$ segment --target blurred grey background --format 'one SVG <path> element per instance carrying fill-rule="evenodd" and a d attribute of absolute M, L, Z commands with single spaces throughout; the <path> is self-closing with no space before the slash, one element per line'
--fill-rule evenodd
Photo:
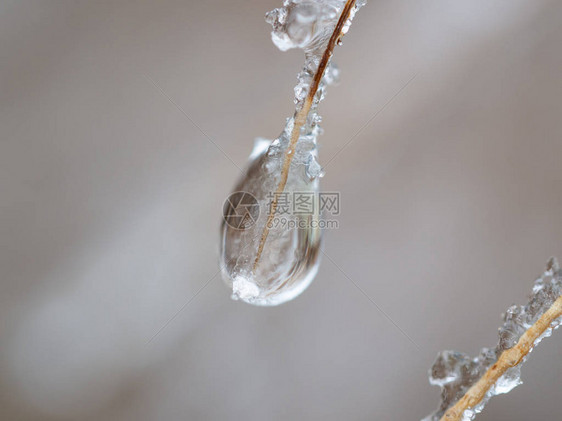
<path fill-rule="evenodd" d="M 218 233 L 222 204 L 240 171 L 208 139 L 212 139 L 236 165 L 243 166 L 256 136 L 276 137 L 292 110 L 292 88 L 303 60 L 301 51 L 280 52 L 272 45 L 263 15 L 282 1 L 184 0 L 135 1 L 3 0 L 0 5 L 0 187 L 1 191 L 0 418 L 6 420 L 418 420 L 436 408 L 439 390 L 428 384 L 427 371 L 439 349 L 456 349 L 475 355 L 482 346 L 494 346 L 501 314 L 511 303 L 523 303 L 550 255 L 562 256 L 562 2 L 555 0 L 391 0 L 369 0 L 334 57 L 342 72 L 341 85 L 330 89 L 321 109 L 325 133 L 321 138 L 321 162 L 329 162 L 322 188 L 342 192 L 340 228 L 326 233 L 323 264 L 313 285 L 298 299 L 276 308 L 255 308 L 232 300 L 217 273 Z M 560 417 L 562 336 L 559 332 L 539 346 L 523 369 L 524 385 L 491 402 L 479 420 L 546 420 Z"/>

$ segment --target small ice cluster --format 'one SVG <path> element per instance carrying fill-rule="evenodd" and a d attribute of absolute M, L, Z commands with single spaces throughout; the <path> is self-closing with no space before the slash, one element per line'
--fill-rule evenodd
<path fill-rule="evenodd" d="M 439 353 L 429 373 L 430 384 L 441 386 L 441 400 L 438 410 L 421 421 L 439 421 L 449 407 L 455 404 L 484 374 L 498 359 L 502 352 L 514 346 L 522 335 L 543 315 L 562 294 L 562 272 L 555 258 L 551 258 L 544 273 L 535 282 L 530 300 L 525 306 L 515 305 L 508 308 L 503 317 L 504 323 L 499 329 L 499 340 L 496 348 L 483 348 L 477 357 L 471 358 L 465 354 L 454 351 L 444 351 Z M 490 398 L 496 395 L 507 393 L 517 386 L 522 383 L 520 373 L 521 364 L 509 369 L 505 373 L 488 392 L 485 397 L 476 407 L 466 410 L 463 414 L 463 421 L 473 420 L 476 415 L 481 411 Z M 551 335 L 553 330 L 559 326 L 562 318 L 554 320 L 541 337 L 534 342 L 535 347 L 543 338 Z"/>
<path fill-rule="evenodd" d="M 285 0 L 282 7 L 266 13 L 266 21 L 273 26 L 272 39 L 275 45 L 283 51 L 293 48 L 302 48 L 307 53 L 322 50 L 332 34 L 341 12 L 346 4 L 346 0 Z M 365 4 L 367 0 L 357 0 L 349 18 L 343 29 L 344 35 L 348 30 L 356 10 Z"/>
<path fill-rule="evenodd" d="M 295 102 L 297 110 L 301 108 L 307 95 L 314 75 L 346 3 L 346 0 L 285 0 L 283 6 L 266 14 L 266 21 L 272 25 L 272 40 L 277 47 L 283 51 L 294 48 L 302 48 L 305 53 L 305 64 L 302 71 L 298 75 L 298 83 L 295 88 Z M 326 70 L 323 78 L 314 98 L 315 105 L 323 99 L 325 86 L 336 82 L 339 76 L 338 69 L 334 64 L 330 64 Z M 365 0 L 361 0 L 356 2 L 342 30 L 342 36 L 348 31 L 356 11 L 365 4 Z"/>

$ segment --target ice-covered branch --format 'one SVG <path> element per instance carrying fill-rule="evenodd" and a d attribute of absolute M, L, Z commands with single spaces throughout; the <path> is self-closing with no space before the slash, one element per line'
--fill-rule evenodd
<path fill-rule="evenodd" d="M 535 282 L 529 303 L 524 306 L 511 306 L 504 315 L 504 324 L 499 330 L 499 343 L 494 349 L 483 348 L 478 357 L 471 359 L 464 354 L 452 351 L 444 351 L 439 354 L 430 372 L 430 383 L 441 387 L 442 400 L 437 411 L 422 421 L 452 421 L 459 420 L 466 421 L 474 419 L 477 413 L 481 412 L 484 406 L 492 396 L 508 392 L 521 383 L 520 376 L 520 367 L 534 347 L 544 338 L 550 336 L 562 321 L 562 272 L 555 258 L 551 258 L 544 273 Z"/>
<path fill-rule="evenodd" d="M 321 132 L 318 105 L 325 95 L 327 86 L 338 80 L 338 70 L 331 60 L 335 45 L 340 45 L 342 37 L 349 29 L 356 11 L 365 4 L 365 0 L 284 0 L 282 6 L 266 14 L 266 20 L 273 26 L 272 41 L 283 51 L 293 48 L 304 49 L 305 61 L 294 90 L 295 113 L 288 119 L 281 134 L 273 141 L 261 139 L 257 142 L 243 178 L 236 186 L 223 211 L 224 221 L 221 232 L 221 263 L 223 278 L 233 291 L 232 297 L 256 305 L 277 305 L 292 299 L 304 291 L 313 279 L 318 269 L 322 231 L 320 222 L 319 179 L 324 173 L 318 161 L 317 139 Z M 309 213 L 287 213 L 287 197 L 307 197 L 312 205 Z"/>
<path fill-rule="evenodd" d="M 356 10 L 364 4 L 364 0 L 356 3 L 356 0 L 302 1 L 289 0 L 285 2 L 283 8 L 275 10 L 267 15 L 267 19 L 272 23 L 274 30 L 271 36 L 280 49 L 287 49 L 297 46 L 305 50 L 306 60 L 304 69 L 299 76 L 299 84 L 295 90 L 297 108 L 295 113 L 288 146 L 285 151 L 279 182 L 271 203 L 270 211 L 259 244 L 253 267 L 255 272 L 268 236 L 270 228 L 277 209 L 279 197 L 284 192 L 297 143 L 301 135 L 301 130 L 306 123 L 311 110 L 321 99 L 322 93 L 318 94 L 326 70 L 330 62 L 336 44 L 341 43 L 341 38 L 348 30 Z M 335 18 L 340 8 L 341 12 L 337 21 Z M 310 82 L 307 80 L 313 75 Z M 304 92 L 306 96 L 302 99 Z"/>

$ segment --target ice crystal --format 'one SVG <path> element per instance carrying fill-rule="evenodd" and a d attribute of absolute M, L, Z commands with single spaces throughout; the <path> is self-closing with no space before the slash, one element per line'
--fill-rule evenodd
<path fill-rule="evenodd" d="M 295 103 L 299 109 L 307 95 L 313 78 L 323 53 L 334 30 L 340 15 L 346 3 L 346 0 L 285 0 L 282 8 L 275 9 L 266 14 L 266 21 L 272 25 L 272 40 L 277 47 L 283 51 L 294 48 L 302 48 L 305 53 L 305 63 L 303 69 L 297 76 L 298 82 L 295 88 Z M 326 86 L 337 81 L 339 77 L 339 72 L 335 64 L 330 64 L 326 70 L 324 76 L 315 96 L 315 106 L 323 99 Z M 342 35 L 348 31 L 356 11 L 366 3 L 358 0 L 342 30 Z M 311 113 L 315 112 L 314 108 Z"/>
<path fill-rule="evenodd" d="M 307 55 L 320 51 L 322 47 L 328 40 L 332 33 L 342 9 L 345 4 L 345 0 L 285 0 L 282 7 L 274 10 L 266 14 L 266 21 L 273 26 L 272 39 L 274 43 L 280 50 L 285 51 L 292 48 L 303 48 Z"/>
<path fill-rule="evenodd" d="M 287 120 L 285 127 L 278 138 L 270 142 L 258 139 L 250 156 L 250 162 L 243 178 L 237 185 L 233 192 L 244 192 L 250 195 L 238 194 L 234 200 L 226 201 L 224 213 L 225 218 L 221 232 L 221 267 L 224 280 L 233 289 L 233 298 L 257 305 L 276 305 L 292 299 L 301 293 L 310 283 L 317 272 L 321 237 L 318 221 L 320 216 L 317 202 L 312 213 L 301 215 L 290 215 L 292 222 L 289 227 L 287 219 L 279 218 L 268 225 L 268 217 L 273 195 L 282 180 L 282 172 L 296 118 L 302 109 L 326 49 L 346 4 L 346 0 L 285 0 L 283 6 L 266 14 L 266 21 L 272 25 L 272 39 L 275 45 L 283 51 L 293 48 L 302 48 L 305 54 L 305 63 L 297 78 L 297 84 L 294 89 L 295 115 Z M 323 170 L 318 161 L 317 138 L 322 131 L 319 125 L 321 119 L 317 112 L 319 102 L 324 98 L 326 87 L 339 79 L 339 71 L 334 64 L 328 63 L 319 82 L 305 121 L 302 125 L 289 169 L 283 194 L 317 193 L 319 189 L 319 178 L 323 176 Z M 267 242 L 259 255 L 260 239 L 267 225 L 268 229 Z M 345 26 L 348 30 L 354 12 L 366 2 L 357 1 Z M 248 202 L 248 197 L 255 198 L 255 206 Z"/>
<path fill-rule="evenodd" d="M 483 348 L 477 357 L 471 358 L 465 354 L 454 351 L 441 351 L 429 372 L 429 384 L 441 386 L 441 400 L 438 410 L 421 421 L 438 421 L 452 405 L 456 403 L 484 374 L 498 359 L 503 352 L 513 347 L 524 333 L 549 309 L 562 293 L 562 273 L 556 259 L 552 258 L 548 263 L 545 272 L 535 282 L 529 302 L 525 306 L 515 305 L 508 308 L 503 316 L 504 323 L 499 329 L 499 338 L 498 343 L 494 349 Z M 490 398 L 496 395 L 507 393 L 517 386 L 522 383 L 520 369 L 525 357 L 520 364 L 508 369 L 487 392 L 485 398 L 474 407 L 465 410 L 462 416 L 463 421 L 472 420 L 483 408 Z M 550 324 L 549 328 L 534 342 L 534 347 L 545 337 L 549 337 L 562 321 L 560 317 Z"/>

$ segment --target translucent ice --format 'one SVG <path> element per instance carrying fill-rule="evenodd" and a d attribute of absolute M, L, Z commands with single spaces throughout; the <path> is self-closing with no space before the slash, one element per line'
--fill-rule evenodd
<path fill-rule="evenodd" d="M 258 211 L 254 212 L 252 223 L 241 227 L 237 224 L 243 211 L 249 205 L 243 202 L 225 209 L 225 220 L 222 227 L 221 258 L 221 266 L 224 280 L 233 288 L 233 298 L 257 305 L 276 305 L 292 299 L 306 289 L 314 277 L 318 268 L 321 233 L 317 222 L 319 218 L 318 205 L 313 212 L 301 215 L 286 214 L 280 206 L 271 226 L 266 245 L 256 267 L 254 265 L 261 236 L 266 223 L 272 198 L 279 181 L 284 149 L 277 144 L 284 145 L 288 142 L 286 130 L 277 141 L 272 143 L 268 149 L 261 144 L 256 145 L 263 150 L 257 152 L 244 177 L 234 190 L 249 193 L 254 197 Z M 296 192 L 300 194 L 316 193 L 318 189 L 318 179 L 309 177 L 306 170 L 308 161 L 316 156 L 315 140 L 301 141 L 298 146 L 290 169 L 285 193 L 288 200 Z"/>
<path fill-rule="evenodd" d="M 307 52 L 320 49 L 331 35 L 341 12 L 347 0 L 285 0 L 282 8 L 275 9 L 266 14 L 266 21 L 273 26 L 272 39 L 275 45 L 283 51 L 293 48 L 302 48 Z M 358 0 L 343 28 L 342 33 L 344 34 L 348 31 L 356 11 L 365 4 L 366 0 Z"/>
<path fill-rule="evenodd" d="M 492 349 L 484 348 L 477 357 L 471 358 L 465 354 L 453 351 L 443 351 L 439 353 L 429 373 L 430 384 L 441 386 L 441 401 L 438 409 L 432 414 L 427 417 L 422 421 L 439 421 L 449 407 L 454 405 L 482 376 L 498 359 L 502 352 L 513 347 L 519 340 L 522 334 L 527 330 L 549 309 L 562 293 L 562 272 L 556 260 L 552 258 L 548 263 L 545 271 L 540 278 L 535 281 L 532 294 L 528 303 L 524 306 L 514 305 L 508 308 L 503 317 L 505 322 L 499 329 L 499 338 L 497 346 Z M 496 382 L 479 404 L 463 413 L 463 421 L 471 420 L 480 412 L 491 397 L 508 392 L 521 383 L 521 364 L 510 368 Z M 551 335 L 553 330 L 560 326 L 560 318 L 553 321 L 548 329 L 534 342 L 535 347 L 543 338 Z"/>
<path fill-rule="evenodd" d="M 283 6 L 266 14 L 266 21 L 272 25 L 273 30 L 271 34 L 274 44 L 283 51 L 294 48 L 302 48 L 305 53 L 305 63 L 303 69 L 298 75 L 298 83 L 295 88 L 295 101 L 297 109 L 301 106 L 308 92 L 310 85 L 323 53 L 334 30 L 347 0 L 285 0 Z M 325 85 L 333 83 L 338 80 L 339 72 L 336 66 L 331 63 L 326 70 L 323 78 L 324 83 L 319 87 L 315 98 L 317 102 L 323 99 Z M 351 11 L 351 15 L 343 27 L 342 34 L 346 33 L 357 10 L 364 5 L 366 1 L 357 1 Z"/>
<path fill-rule="evenodd" d="M 273 26 L 272 39 L 275 45 L 283 51 L 293 48 L 303 48 L 307 53 L 315 49 L 320 49 L 322 44 L 328 40 L 337 22 L 340 12 L 345 4 L 345 0 L 286 0 L 283 7 L 274 10 L 266 14 L 266 21 Z"/>
<path fill-rule="evenodd" d="M 282 7 L 267 13 L 266 20 L 273 26 L 272 41 L 283 51 L 292 48 L 302 48 L 305 53 L 305 63 L 297 78 L 298 82 L 294 90 L 296 109 L 294 117 L 288 119 L 280 137 L 270 142 L 259 138 L 251 155 L 247 170 L 224 205 L 224 220 L 221 230 L 221 255 L 220 262 L 223 278 L 233 291 L 233 298 L 257 305 L 276 305 L 292 299 L 305 290 L 317 273 L 321 238 L 318 196 L 320 178 L 324 174 L 317 158 L 317 138 L 321 131 L 319 124 L 321 119 L 317 112 L 318 103 L 324 98 L 326 86 L 337 81 L 339 76 L 336 66 L 328 62 L 323 74 L 319 74 L 321 60 L 346 4 L 346 0 L 285 0 Z M 292 200 L 288 207 L 294 206 L 296 195 L 307 195 L 313 202 L 309 212 L 282 212 L 285 208 L 283 200 Z M 313 96 L 309 92 L 317 73 L 320 78 Z M 290 146 L 293 129 L 298 137 L 294 151 Z M 358 1 L 352 13 L 364 3 Z M 308 96 L 307 108 L 302 107 Z M 346 28 L 350 24 L 351 18 L 346 21 Z M 262 241 L 266 231 L 266 242 Z"/>

